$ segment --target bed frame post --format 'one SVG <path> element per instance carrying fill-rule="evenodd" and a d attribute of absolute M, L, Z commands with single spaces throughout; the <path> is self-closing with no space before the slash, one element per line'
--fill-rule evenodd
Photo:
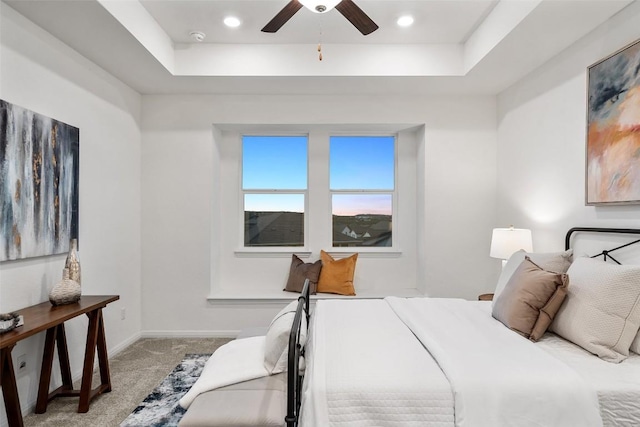
<path fill-rule="evenodd" d="M 299 373 L 299 360 L 301 355 L 304 355 L 304 350 L 299 342 L 300 336 L 300 330 L 302 323 L 302 316 L 304 312 L 307 328 L 309 323 L 309 280 L 306 278 L 301 295 L 298 298 L 297 308 L 289 338 L 287 371 L 287 413 L 285 419 L 286 427 L 296 427 L 298 423 L 298 418 L 301 401 L 301 386 L 302 382 Z"/>

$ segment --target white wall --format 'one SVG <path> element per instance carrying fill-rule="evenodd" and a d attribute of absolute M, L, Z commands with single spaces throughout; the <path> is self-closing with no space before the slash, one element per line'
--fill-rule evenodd
<path fill-rule="evenodd" d="M 213 279 L 226 288 L 232 280 L 245 281 L 250 275 L 283 282 L 288 274 L 289 258 L 250 259 L 250 264 L 232 257 L 238 243 L 229 244 L 225 232 L 235 219 L 224 218 L 224 208 L 216 205 L 216 199 L 224 201 L 225 186 L 237 178 L 237 164 L 230 164 L 223 147 L 214 143 L 212 124 L 217 123 L 240 125 L 369 124 L 424 123 L 422 147 L 416 147 L 414 153 L 424 155 L 415 164 L 424 166 L 424 173 L 412 173 L 424 181 L 416 183 L 415 205 L 418 218 L 411 247 L 403 257 L 422 258 L 406 264 L 410 271 L 395 275 L 397 287 L 419 287 L 432 296 L 459 296 L 471 299 L 493 287 L 496 265 L 488 256 L 490 232 L 494 225 L 496 196 L 495 101 L 494 97 L 307 96 L 155 95 L 143 97 L 143 167 L 142 171 L 143 215 L 143 332 L 151 334 L 221 334 L 247 327 L 267 324 L 275 309 L 270 305 L 212 304 L 207 301 Z M 371 258 L 358 259 L 357 271 L 360 277 L 374 277 L 405 261 L 397 259 Z M 416 278 L 424 278 L 427 283 L 415 283 Z M 465 269 L 460 268 L 460 260 L 465 259 Z M 313 248 L 314 260 L 320 248 Z"/>
<path fill-rule="evenodd" d="M 229 178 L 223 172 L 232 167 L 217 141 L 224 137 L 212 124 L 250 125 L 255 124 L 425 124 L 417 131 L 415 205 L 415 237 L 406 253 L 409 260 L 363 258 L 357 263 L 360 277 L 375 277 L 379 272 L 404 266 L 410 270 L 397 278 L 417 282 L 393 286 L 416 287 L 432 296 L 475 298 L 479 293 L 492 291 L 500 263 L 487 257 L 492 227 L 511 224 L 533 228 L 536 250 L 560 249 L 566 229 L 575 225 L 640 226 L 640 206 L 597 208 L 584 206 L 584 155 L 586 66 L 640 37 L 640 4 L 636 2 L 603 26 L 500 95 L 497 102 L 492 96 L 329 96 L 139 95 L 1 3 L 0 98 L 81 128 L 80 231 L 84 294 L 120 294 L 121 300 L 105 309 L 107 341 L 112 352 L 123 347 L 141 333 L 169 335 L 229 335 L 244 327 L 266 324 L 276 309 L 270 304 L 212 304 L 207 301 L 213 282 L 227 287 L 236 278 L 228 261 L 238 262 L 231 252 L 237 247 L 224 240 L 228 212 L 220 205 Z M 0 313 L 43 301 L 61 273 L 64 256 L 0 263 Z M 44 336 L 36 336 L 17 345 L 13 355 L 27 354 L 28 369 L 17 378 L 23 407 L 34 403 Z M 271 279 L 287 277 L 289 258 L 248 259 L 233 268 Z M 87 320 L 75 319 L 67 327 L 73 374 L 80 372 Z M 120 320 L 120 308 L 127 308 L 127 320 Z M 0 422 L 6 423 L 4 410 L 0 407 Z"/>
<path fill-rule="evenodd" d="M 104 309 L 107 344 L 113 354 L 139 336 L 141 323 L 140 302 L 140 132 L 139 125 L 141 98 L 138 94 L 27 20 L 5 4 L 1 2 L 0 98 L 12 103 L 80 128 L 80 257 L 82 265 L 82 293 L 89 295 L 119 294 L 121 299 Z M 7 312 L 48 300 L 48 292 L 61 277 L 65 256 L 60 255 L 0 263 L 0 312 Z M 14 360 L 21 354 L 27 354 L 27 368 L 18 375 L 18 387 L 23 411 L 35 403 L 45 334 L 39 334 L 17 344 L 13 351 Z M 87 320 L 82 317 L 67 322 L 66 327 L 73 376 L 81 373 L 85 345 Z M 0 424 L 7 424 L 4 408 L 0 402 Z M 54 373 L 55 387 L 61 385 L 59 373 Z M 120 320 L 121 308 L 126 308 L 126 320 Z"/>
<path fill-rule="evenodd" d="M 640 227 L 640 205 L 603 207 L 585 206 L 585 151 L 587 67 L 640 37 L 640 2 L 634 2 L 611 19 L 524 79 L 498 96 L 498 221 L 501 226 L 513 225 L 533 229 L 534 251 L 545 251 L 563 249 L 565 232 L 573 226 Z"/>
<path fill-rule="evenodd" d="M 309 179 L 307 247 L 300 248 L 300 252 L 312 252 L 307 262 L 314 262 L 319 259 L 321 249 L 330 252 L 337 258 L 359 252 L 354 281 L 357 295 L 368 292 L 378 295 L 386 295 L 398 290 L 416 287 L 417 260 L 416 255 L 416 198 L 417 192 L 416 155 L 419 144 L 416 133 L 420 126 L 400 125 L 379 127 L 374 131 L 371 125 L 325 126 L 306 126 L 293 126 L 308 134 L 309 158 Z M 374 248 L 374 252 L 383 249 L 385 253 L 366 252 L 368 248 L 332 248 L 331 196 L 329 189 L 329 139 L 332 134 L 352 134 L 376 132 L 381 135 L 396 134 L 397 158 L 396 184 L 398 189 L 398 199 L 393 212 L 393 248 Z M 241 184 L 241 175 L 242 132 L 274 133 L 285 132 L 290 126 L 252 126 L 237 130 L 237 126 L 217 125 L 216 128 L 226 129 L 218 139 L 214 138 L 212 142 L 222 157 L 221 165 L 214 175 L 213 182 L 221 182 L 219 198 L 213 198 L 213 204 L 220 213 L 220 231 L 214 238 L 224 250 L 217 256 L 213 256 L 213 262 L 219 264 L 219 276 L 212 281 L 212 292 L 217 295 L 246 290 L 248 294 L 282 290 L 286 285 L 291 257 L 290 253 L 271 254 L 256 253 L 254 248 L 243 248 L 244 221 L 239 213 L 242 205 Z M 241 251 L 237 256 L 235 250 Z"/>

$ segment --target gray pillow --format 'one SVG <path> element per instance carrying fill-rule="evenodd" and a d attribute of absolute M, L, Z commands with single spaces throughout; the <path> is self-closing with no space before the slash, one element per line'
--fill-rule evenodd
<path fill-rule="evenodd" d="M 511 329 L 535 342 L 543 336 L 566 297 L 569 280 L 566 274 L 546 271 L 537 265 L 527 256 L 523 262 L 519 265 L 493 306 L 492 316 Z"/>
<path fill-rule="evenodd" d="M 608 361 L 617 363 L 628 357 L 630 346 L 640 327 L 640 265 L 617 265 L 590 258 L 577 258 L 568 270 L 571 282 L 566 303 L 560 309 L 551 327 L 555 333 Z"/>
<path fill-rule="evenodd" d="M 305 279 L 309 279 L 309 290 L 310 294 L 316 294 L 317 286 L 323 261 L 319 260 L 314 263 L 305 263 L 293 253 L 288 280 L 284 290 L 288 291 L 301 293 L 302 292 Z"/>
<path fill-rule="evenodd" d="M 573 252 L 571 249 L 563 252 L 541 253 L 528 253 L 523 250 L 519 250 L 512 255 L 503 269 L 497 283 L 492 304 L 496 302 L 498 297 L 505 287 L 511 277 L 520 264 L 525 258 L 525 256 L 529 256 L 533 262 L 545 270 L 558 273 L 566 273 L 572 261 Z"/>

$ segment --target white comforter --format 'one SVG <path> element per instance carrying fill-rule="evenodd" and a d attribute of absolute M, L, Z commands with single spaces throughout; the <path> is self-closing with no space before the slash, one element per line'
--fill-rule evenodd
<path fill-rule="evenodd" d="M 481 310 L 463 300 L 419 298 L 403 299 L 391 297 L 385 299 L 398 316 L 420 340 L 436 360 L 451 384 L 455 402 L 455 425 L 459 427 L 485 427 L 510 426 L 527 427 L 602 426 L 597 394 L 575 371 L 534 344 L 508 329 Z"/>
<path fill-rule="evenodd" d="M 344 426 L 451 427 L 453 423 L 453 397 L 447 379 L 429 354 L 383 300 L 319 300 L 316 304 L 307 345 L 307 367 L 305 374 L 302 404 L 301 427 L 313 427 Z"/>

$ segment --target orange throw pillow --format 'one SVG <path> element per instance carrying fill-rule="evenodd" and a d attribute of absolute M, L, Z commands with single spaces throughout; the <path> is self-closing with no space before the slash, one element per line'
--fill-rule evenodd
<path fill-rule="evenodd" d="M 321 250 L 322 269 L 321 269 L 317 287 L 317 292 L 322 293 L 331 293 L 343 295 L 356 295 L 354 290 L 353 281 L 358 253 L 343 259 L 336 260 L 323 250 Z"/>

